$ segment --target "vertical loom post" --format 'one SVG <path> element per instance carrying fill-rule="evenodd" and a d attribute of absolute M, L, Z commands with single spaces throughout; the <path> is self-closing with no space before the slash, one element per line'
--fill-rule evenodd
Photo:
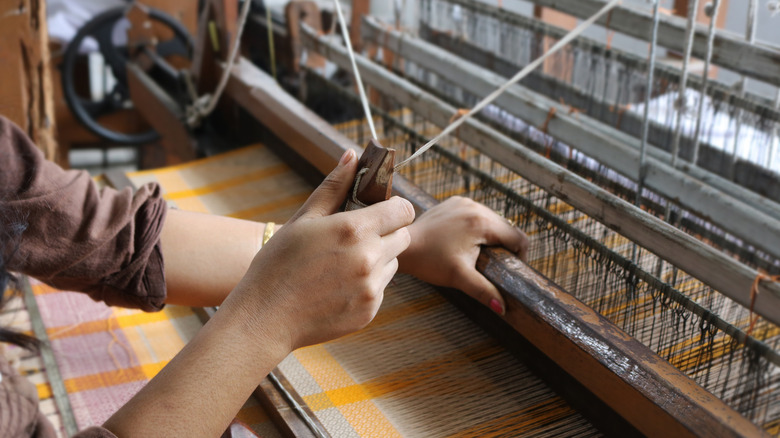
<path fill-rule="evenodd" d="M 709 72 L 714 45 L 715 29 L 720 4 L 720 0 L 713 0 L 710 16 L 710 21 L 708 31 L 708 41 L 704 67 L 702 75 L 702 83 L 699 98 L 694 139 L 693 155 L 690 162 L 696 167 L 698 158 L 701 140 L 700 140 L 703 111 Z"/>
<path fill-rule="evenodd" d="M 749 0 L 746 28 L 746 40 L 751 44 L 755 42 L 756 24 L 758 17 L 758 13 L 757 0 Z M 739 139 L 742 122 L 742 115 L 743 111 L 740 107 L 736 113 L 734 141 L 732 150 L 729 156 L 730 164 L 730 179 L 733 180 L 735 176 L 735 171 L 736 157 L 738 149 Z M 746 78 L 743 74 L 737 84 L 739 97 L 743 97 L 745 93 Z"/>
<path fill-rule="evenodd" d="M 676 103 L 677 109 L 674 136 L 672 147 L 672 166 L 676 166 L 679 155 L 679 147 L 682 130 L 682 119 L 684 114 L 687 110 L 687 98 L 686 94 L 688 77 L 690 68 L 690 62 L 695 34 L 695 19 L 698 8 L 699 0 L 693 0 L 689 3 L 688 20 L 686 26 L 686 33 L 685 52 L 683 57 L 682 72 L 680 80 L 678 95 L 678 99 Z"/>
<path fill-rule="evenodd" d="M 647 171 L 646 158 L 647 144 L 649 128 L 649 110 L 654 82 L 655 63 L 657 46 L 657 40 L 659 21 L 659 0 L 653 0 L 653 24 L 650 48 L 649 51 L 648 70 L 643 119 L 642 136 L 640 150 L 637 191 L 636 190 L 635 205 L 640 208 L 642 203 L 642 193 L 644 189 L 646 175 Z M 638 245 L 635 242 L 632 247 L 632 262 L 637 262 Z"/>

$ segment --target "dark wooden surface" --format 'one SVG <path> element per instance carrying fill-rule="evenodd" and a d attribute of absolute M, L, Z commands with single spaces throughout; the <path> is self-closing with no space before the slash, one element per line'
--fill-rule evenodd
<path fill-rule="evenodd" d="M 166 153 L 168 165 L 189 161 L 196 157 L 196 141 L 184 124 L 185 116 L 181 107 L 163 90 L 134 62 L 127 62 L 127 69 L 128 85 L 130 89 L 130 94 L 136 109 L 144 118 L 161 136 L 161 141 Z"/>
<path fill-rule="evenodd" d="M 361 177 L 358 185 L 356 198 L 361 202 L 368 205 L 374 204 L 389 199 L 391 194 L 395 159 L 395 150 L 383 147 L 377 141 L 372 139 L 368 144 L 362 154 L 358 163 L 358 171 L 365 169 L 369 169 Z"/>

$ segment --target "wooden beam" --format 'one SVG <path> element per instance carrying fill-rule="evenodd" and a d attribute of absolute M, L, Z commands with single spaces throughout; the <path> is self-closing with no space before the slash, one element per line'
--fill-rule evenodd
<path fill-rule="evenodd" d="M 718 30 L 715 37 L 712 63 L 724 67 L 744 75 L 775 85 L 780 85 L 780 75 L 776 74 L 780 66 L 780 51 L 775 47 L 764 45 L 751 45 L 738 35 Z M 625 5 L 615 7 L 611 13 L 610 28 L 630 36 L 646 41 L 650 40 L 653 19 L 651 11 Z M 685 18 L 663 15 L 659 24 L 658 45 L 683 53 L 685 41 Z M 530 0 L 537 5 L 552 8 L 580 18 L 588 18 L 604 6 L 604 0 Z M 697 26 L 692 55 L 699 58 L 705 58 L 707 50 L 707 29 L 702 26 Z M 602 19 L 598 23 L 604 25 L 607 19 Z"/>
<path fill-rule="evenodd" d="M 648 214 L 588 181 L 552 162 L 483 124 L 472 119 L 459 128 L 458 137 L 545 190 L 634 241 L 744 306 L 750 307 L 750 290 L 758 272 L 655 217 Z M 457 109 L 440 101 L 423 90 L 392 74 L 381 67 L 358 56 L 356 60 L 366 83 L 395 97 L 398 102 L 411 108 L 438 126 L 447 126 Z M 780 322 L 780 284 L 761 282 L 762 292 L 757 295 L 755 308 L 758 313 L 776 324 Z M 320 53 L 343 68 L 349 61 L 344 49 L 304 31 L 304 46 Z"/>
<path fill-rule="evenodd" d="M 723 436 L 767 436 L 764 432 L 640 343 L 504 250 L 486 249 L 480 257 L 479 268 L 504 293 L 507 303 L 507 322 L 548 356 L 558 361 L 569 373 L 623 416 L 643 433 L 648 435 L 693 436 L 708 434 Z M 304 148 L 315 160 L 312 164 L 327 171 L 335 166 L 340 155 L 348 148 L 359 149 L 357 145 L 299 103 L 276 84 L 271 77 L 242 59 L 233 70 L 227 93 L 254 115 L 271 115 L 257 118 L 284 141 L 297 148 L 300 142 L 307 144 Z M 409 199 L 418 210 L 424 211 L 435 205 L 436 201 L 400 176 L 395 177 L 394 192 Z M 277 126 L 280 116 L 286 120 L 285 126 Z M 315 149 L 321 149 L 321 153 L 314 154 Z"/>
<path fill-rule="evenodd" d="M 681 205 L 780 260 L 780 206 L 771 201 L 686 162 L 675 168 L 668 164 L 672 160 L 667 152 L 652 147 L 648 149 L 646 187 Z M 634 181 L 639 179 L 639 140 L 581 114 L 572 114 L 567 107 L 517 84 L 499 97 L 494 103 L 539 129 L 545 125 L 548 134 L 565 143 L 574 147 Z M 396 31 L 384 29 L 371 19 L 367 19 L 365 25 L 377 43 L 387 45 L 400 56 L 438 74 L 476 96 L 485 96 L 504 84 L 507 79 L 495 74 L 489 70 L 458 58 L 440 48 L 416 38 L 403 37 Z M 552 107 L 556 110 L 554 118 L 548 119 Z M 721 190 L 728 186 L 729 191 Z"/>
<path fill-rule="evenodd" d="M 508 10 L 496 8 L 482 2 L 471 0 L 447 0 L 447 2 L 461 7 L 475 13 L 496 19 L 504 23 L 533 31 L 560 39 L 567 34 L 566 30 L 535 20 L 531 18 Z M 707 92 L 716 100 L 728 100 L 730 104 L 747 111 L 760 113 L 770 121 L 780 122 L 780 113 L 775 109 L 774 100 L 754 94 L 746 93 L 747 98 L 735 95 L 731 83 L 727 83 L 714 79 L 710 79 Z M 648 67 L 647 59 L 643 57 L 629 53 L 618 51 L 614 51 L 610 54 L 622 64 L 626 64 L 632 68 L 646 71 Z M 680 83 L 680 69 L 668 65 L 656 64 L 656 74 L 667 78 L 673 82 Z M 571 43 L 585 50 L 592 50 L 597 47 L 602 53 L 606 51 L 606 45 L 590 38 L 580 36 Z M 701 89 L 701 78 L 692 74 L 688 79 L 687 87 Z"/>
<path fill-rule="evenodd" d="M 366 16 L 370 14 L 371 4 L 371 0 L 351 0 L 351 13 L 349 34 L 354 51 L 357 53 L 361 51 L 362 47 L 361 35 L 360 28 L 363 16 Z"/>
<path fill-rule="evenodd" d="M 19 126 L 22 131 L 26 133 L 37 147 L 42 150 L 47 159 L 56 161 L 60 158 L 55 135 L 56 130 L 53 86 L 51 81 L 49 43 L 46 16 L 46 3 L 38 0 L 0 0 L 0 19 L 3 23 L 0 27 L 0 102 L 0 113 Z"/>
<path fill-rule="evenodd" d="M 560 28 L 568 30 L 574 29 L 577 24 L 577 19 L 570 15 L 552 9 L 539 6 L 534 6 L 533 14 L 535 18 Z M 560 79 L 567 82 L 571 79 L 573 60 L 569 60 L 562 66 L 553 59 L 547 59 L 542 66 L 542 71 L 546 74 Z M 551 48 L 555 44 L 556 39 L 550 36 L 545 36 L 541 48 L 541 52 L 537 56 L 542 54 Z"/>
<path fill-rule="evenodd" d="M 603 100 L 583 90 L 548 75 L 533 72 L 521 83 L 529 89 L 553 99 L 560 99 L 573 108 L 588 108 L 588 115 L 633 137 L 640 138 L 642 131 L 642 119 L 641 114 L 616 108 L 614 103 Z M 698 165 L 703 169 L 726 179 L 734 171 L 734 183 L 756 193 L 753 197 L 761 202 L 764 197 L 776 203 L 780 201 L 780 176 L 765 167 L 753 162 L 743 161 L 734 169 L 726 156 L 727 152 L 702 142 Z M 504 77 L 511 77 L 523 67 L 513 60 L 504 58 L 494 53 L 446 32 L 435 30 L 423 23 L 418 30 L 421 38 L 451 53 L 467 60 L 474 64 L 483 66 Z M 668 140 L 673 136 L 673 127 L 650 120 L 648 140 L 650 144 L 668 152 L 672 150 Z M 694 142 L 690 137 L 682 136 L 680 146 L 680 157 L 691 157 Z M 757 111 L 770 120 L 779 114 L 769 114 L 763 111 Z M 718 92 L 720 96 L 713 99 L 725 99 L 730 98 L 724 93 Z M 373 28 L 366 25 L 364 32 L 373 33 Z M 754 204 L 749 191 L 745 200 Z M 767 181 L 776 181 L 776 184 L 767 184 Z M 756 108 L 751 108 L 746 111 L 755 112 Z M 771 210 L 762 210 L 771 215 Z M 370 36 L 366 35 L 366 40 L 372 40 Z M 776 121 L 780 122 L 780 116 Z"/>
<path fill-rule="evenodd" d="M 179 105 L 134 62 L 127 62 L 128 85 L 130 90 L 130 95 L 136 109 L 145 119 L 161 136 L 161 142 L 166 152 L 167 164 L 172 164 L 189 161 L 195 158 L 197 143 L 186 128 L 186 117 Z"/>

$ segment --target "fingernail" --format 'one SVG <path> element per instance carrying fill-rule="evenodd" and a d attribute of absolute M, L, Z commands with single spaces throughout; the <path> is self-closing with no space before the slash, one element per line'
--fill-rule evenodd
<path fill-rule="evenodd" d="M 505 310 L 502 304 L 496 299 L 492 299 L 489 304 L 490 308 L 499 315 L 504 316 L 505 312 Z"/>
<path fill-rule="evenodd" d="M 350 162 L 354 156 L 354 151 L 351 149 L 346 150 L 340 159 L 339 164 L 339 166 L 343 166 Z"/>

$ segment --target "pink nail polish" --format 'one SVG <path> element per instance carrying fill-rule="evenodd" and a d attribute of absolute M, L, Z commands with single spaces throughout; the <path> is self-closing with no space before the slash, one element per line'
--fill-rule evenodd
<path fill-rule="evenodd" d="M 490 307 L 493 311 L 502 316 L 505 314 L 505 310 L 502 304 L 496 299 L 492 299 L 489 304 Z"/>

